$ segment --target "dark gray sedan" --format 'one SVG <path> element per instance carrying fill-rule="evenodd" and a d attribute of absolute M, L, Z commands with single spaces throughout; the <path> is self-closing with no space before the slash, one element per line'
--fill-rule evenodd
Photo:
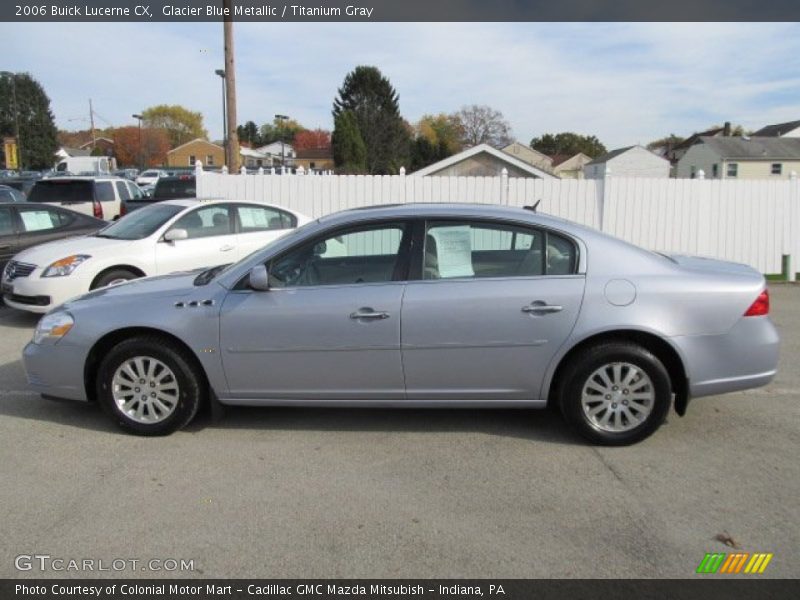
<path fill-rule="evenodd" d="M 778 359 L 778 335 L 769 318 L 769 298 L 763 276 L 747 266 L 706 259 L 655 254 L 590 229 L 523 209 L 482 205 L 393 205 L 347 211 L 311 222 L 231 266 L 135 281 L 93 292 L 58 307 L 42 319 L 23 357 L 32 387 L 45 395 L 97 402 L 126 430 L 149 435 L 169 433 L 186 425 L 204 402 L 240 405 L 541 408 L 555 403 L 573 428 L 594 443 L 620 445 L 643 440 L 659 427 L 672 406 L 683 415 L 691 398 L 763 386 L 775 376 Z"/>

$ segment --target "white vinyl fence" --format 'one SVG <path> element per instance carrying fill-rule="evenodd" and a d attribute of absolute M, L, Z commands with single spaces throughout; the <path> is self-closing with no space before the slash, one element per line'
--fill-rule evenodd
<path fill-rule="evenodd" d="M 404 174 L 393 176 L 235 174 L 203 172 L 200 165 L 197 170 L 197 193 L 199 198 L 217 198 L 261 201 L 290 208 L 314 217 L 349 208 L 389 203 L 442 202 L 492 203 L 515 206 L 533 205 L 540 200 L 539 211 L 585 224 L 649 249 L 714 257 L 750 264 L 763 273 L 781 273 L 783 255 L 791 256 L 792 274 L 800 267 L 800 181 L 796 178 L 778 181 L 760 180 L 643 179 L 609 177 L 604 180 L 546 180 L 530 178 L 492 177 L 421 177 Z"/>

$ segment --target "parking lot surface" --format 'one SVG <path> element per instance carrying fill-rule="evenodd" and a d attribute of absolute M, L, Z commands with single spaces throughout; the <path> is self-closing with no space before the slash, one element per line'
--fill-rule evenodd
<path fill-rule="evenodd" d="M 96 406 L 44 400 L 28 390 L 20 358 L 37 318 L 0 306 L 0 519 L 3 541 L 0 556 L 0 577 L 99 576 L 152 577 L 492 577 L 692 577 L 705 552 L 733 552 L 720 538 L 746 552 L 775 553 L 763 577 L 798 577 L 800 526 L 800 286 L 777 285 L 772 287 L 773 317 L 782 335 L 781 371 L 766 389 L 695 400 L 684 418 L 675 415 L 649 440 L 629 448 L 593 448 L 571 435 L 555 411 L 469 410 L 229 409 L 224 419 L 213 424 L 206 415 L 183 431 L 166 438 L 139 438 L 119 432 Z M 161 559 L 194 560 L 192 572 L 126 570 L 121 572 L 17 571 L 15 556 L 40 553 L 67 560 Z"/>

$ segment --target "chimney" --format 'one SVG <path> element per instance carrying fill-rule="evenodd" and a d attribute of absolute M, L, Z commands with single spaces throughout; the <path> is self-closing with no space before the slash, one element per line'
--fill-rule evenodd
<path fill-rule="evenodd" d="M 730 137 L 731 135 L 731 124 L 728 120 L 724 123 L 723 130 L 723 137 Z"/>

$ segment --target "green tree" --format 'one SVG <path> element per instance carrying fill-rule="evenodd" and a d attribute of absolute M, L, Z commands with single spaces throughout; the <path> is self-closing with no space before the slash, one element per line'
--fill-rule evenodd
<path fill-rule="evenodd" d="M 252 147 L 256 147 L 262 145 L 258 126 L 252 121 L 248 121 L 243 125 L 238 125 L 237 130 L 238 138 L 240 142 L 245 142 L 251 145 Z"/>
<path fill-rule="evenodd" d="M 305 131 L 305 127 L 295 119 L 281 120 L 276 118 L 270 123 L 263 124 L 260 129 L 260 145 L 264 145 L 283 140 L 286 143 L 291 144 L 295 136 L 300 132 Z"/>
<path fill-rule="evenodd" d="M 452 155 L 462 150 L 462 140 L 464 136 L 464 128 L 460 119 L 455 115 L 440 114 L 436 115 L 423 115 L 417 123 L 414 129 L 417 138 L 421 137 L 426 139 L 431 145 L 437 147 L 437 153 L 441 153 L 443 149 L 446 154 L 442 158 Z M 441 150 L 440 146 L 445 146 Z"/>
<path fill-rule="evenodd" d="M 335 117 L 335 125 L 332 137 L 332 150 L 337 171 L 345 173 L 364 173 L 367 169 L 367 150 L 363 139 L 360 133 L 355 115 L 349 111 L 344 111 Z"/>
<path fill-rule="evenodd" d="M 409 157 L 410 135 L 400 114 L 398 95 L 388 79 L 382 75 L 379 69 L 369 66 L 358 66 L 346 76 L 333 105 L 333 116 L 335 121 L 345 112 L 352 113 L 362 140 L 366 149 L 366 171 L 371 174 L 396 173 L 400 167 L 408 163 Z"/>
<path fill-rule="evenodd" d="M 178 105 L 158 105 L 144 110 L 142 114 L 144 126 L 155 129 L 162 129 L 166 131 L 173 148 L 197 138 L 207 139 L 208 135 L 203 123 L 203 115 L 199 112 L 195 112 Z"/>
<path fill-rule="evenodd" d="M 607 151 L 606 147 L 593 135 L 582 135 L 571 132 L 563 132 L 555 134 L 545 134 L 540 137 L 536 137 L 531 140 L 530 147 L 538 151 L 550 156 L 559 154 L 571 156 L 580 152 L 592 158 L 605 154 Z"/>
<path fill-rule="evenodd" d="M 43 169 L 53 166 L 55 159 L 54 155 L 58 147 L 57 132 L 50 106 L 49 98 L 40 84 L 27 73 L 7 74 L 0 75 L 0 137 L 15 137 L 18 123 L 19 131 L 20 168 Z"/>

